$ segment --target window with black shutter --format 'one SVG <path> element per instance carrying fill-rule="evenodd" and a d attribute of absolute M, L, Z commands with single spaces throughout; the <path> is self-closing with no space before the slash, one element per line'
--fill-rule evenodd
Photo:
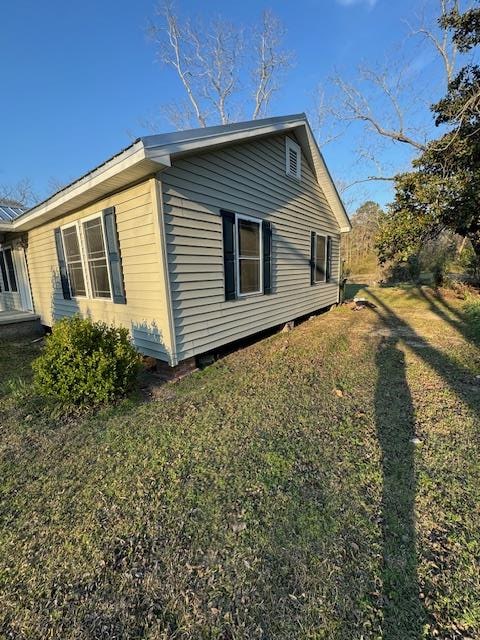
<path fill-rule="evenodd" d="M 251 295 L 270 294 L 271 288 L 272 228 L 270 223 L 253 217 L 226 211 L 222 211 L 223 246 L 224 250 L 224 265 L 225 299 L 230 300 Z"/>
<path fill-rule="evenodd" d="M 110 206 L 102 212 L 55 229 L 55 239 L 63 297 L 67 299 L 78 297 L 96 298 L 110 300 L 117 304 L 126 304 L 123 274 L 116 221 L 115 208 Z"/>

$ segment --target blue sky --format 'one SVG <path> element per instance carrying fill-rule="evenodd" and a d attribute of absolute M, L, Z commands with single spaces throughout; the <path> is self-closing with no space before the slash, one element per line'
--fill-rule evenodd
<path fill-rule="evenodd" d="M 174 75 L 155 62 L 154 48 L 144 33 L 149 19 L 154 16 L 155 1 L 149 0 L 85 0 L 75 3 L 62 0 L 17 0 L 0 4 L 1 37 L 0 42 L 2 97 L 0 104 L 0 184 L 11 184 L 25 177 L 30 177 L 39 196 L 47 195 L 49 179 L 67 181 L 77 177 L 128 144 L 132 135 L 145 135 L 139 122 L 155 113 L 161 104 L 182 97 L 181 89 Z M 207 18 L 220 14 L 232 21 L 250 25 L 257 21 L 262 8 L 271 8 L 287 28 L 286 47 L 294 52 L 295 64 L 271 107 L 271 116 L 309 110 L 313 88 L 320 82 L 329 91 L 328 79 L 337 69 L 351 79 L 355 77 L 355 65 L 362 61 L 372 65 L 382 62 L 395 45 L 405 39 L 407 17 L 412 20 L 419 1 L 362 0 L 276 0 L 264 5 L 255 0 L 227 4 L 216 0 L 178 2 L 183 14 Z M 326 147 L 324 153 L 334 175 L 345 180 L 354 179 L 365 173 L 352 151 L 361 131 L 352 127 L 338 141 Z M 413 61 L 411 73 L 427 84 L 437 77 L 429 51 L 417 46 L 409 51 Z M 384 204 L 390 196 L 388 184 L 378 184 L 361 188 L 355 198 L 374 197 Z M 395 161 L 399 154 L 407 160 L 404 149 L 388 148 L 386 157 Z M 163 130 L 171 129 L 165 121 Z"/>

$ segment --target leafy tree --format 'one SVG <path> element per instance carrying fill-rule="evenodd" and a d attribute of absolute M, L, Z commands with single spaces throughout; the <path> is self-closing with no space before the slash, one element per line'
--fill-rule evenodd
<path fill-rule="evenodd" d="M 419 158 L 413 162 L 414 171 L 397 175 L 395 182 L 395 200 L 383 218 L 377 245 L 380 261 L 395 260 L 405 260 L 418 251 L 425 241 L 438 236 L 444 229 L 449 229 L 470 240 L 474 253 L 480 257 L 480 66 L 470 63 L 462 68 L 449 84 L 447 95 L 433 107 L 436 126 L 449 126 L 449 131 L 436 140 L 429 143 Z M 472 8 L 461 15 L 456 8 L 441 19 L 440 24 L 444 29 L 453 31 L 453 39 L 460 51 L 468 52 L 480 42 L 480 8 Z"/>
<path fill-rule="evenodd" d="M 351 217 L 352 231 L 342 237 L 342 254 L 345 258 L 346 263 L 348 270 L 357 274 L 362 273 L 372 273 L 376 271 L 377 261 L 375 250 L 375 240 L 379 227 L 379 223 L 382 213 L 381 207 L 375 201 L 366 201 L 359 207 Z"/>

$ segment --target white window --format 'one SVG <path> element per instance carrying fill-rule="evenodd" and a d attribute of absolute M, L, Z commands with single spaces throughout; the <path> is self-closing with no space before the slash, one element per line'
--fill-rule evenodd
<path fill-rule="evenodd" d="M 301 151 L 299 145 L 294 142 L 290 137 L 286 137 L 286 174 L 297 179 L 301 179 Z"/>
<path fill-rule="evenodd" d="M 111 298 L 111 291 L 105 246 L 105 242 L 102 218 L 99 216 L 82 223 L 84 239 L 85 239 L 85 250 L 91 288 L 92 297 L 97 298 Z"/>
<path fill-rule="evenodd" d="M 327 249 L 326 248 L 327 241 L 326 240 L 326 236 L 318 234 L 315 235 L 314 254 L 313 260 L 314 262 L 314 282 L 326 282 Z"/>
<path fill-rule="evenodd" d="M 0 292 L 2 289 L 2 283 L 4 292 L 16 292 L 18 291 L 16 274 L 13 259 L 12 249 L 9 247 L 0 250 Z"/>
<path fill-rule="evenodd" d="M 72 297 L 86 297 L 111 299 L 111 289 L 109 267 L 106 252 L 106 247 L 102 216 L 101 214 L 64 226 L 61 230 L 70 291 Z"/>
<path fill-rule="evenodd" d="M 86 284 L 83 261 L 77 223 L 62 228 L 62 237 L 71 295 L 73 297 L 84 297 L 87 295 Z"/>
<path fill-rule="evenodd" d="M 237 294 L 240 296 L 262 293 L 262 222 L 257 219 L 245 216 L 237 215 L 236 218 L 237 279 Z"/>

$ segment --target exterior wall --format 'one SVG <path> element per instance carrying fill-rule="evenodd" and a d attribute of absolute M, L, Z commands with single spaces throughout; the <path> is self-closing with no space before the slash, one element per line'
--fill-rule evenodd
<path fill-rule="evenodd" d="M 302 177 L 300 182 L 285 174 L 285 134 L 270 137 L 179 160 L 161 174 L 166 242 L 168 249 L 168 266 L 175 330 L 176 357 L 179 361 L 327 306 L 337 302 L 338 291 L 340 228 L 323 193 L 306 160 L 302 156 Z M 219 209 L 225 209 L 271 221 L 273 229 L 272 248 L 272 293 L 225 302 L 224 290 L 222 223 Z M 332 236 L 333 271 L 331 283 L 310 284 L 310 231 L 325 232 Z"/>
<path fill-rule="evenodd" d="M 123 326 L 130 330 L 137 348 L 146 355 L 168 361 L 171 350 L 171 332 L 167 310 L 166 279 L 161 252 L 157 181 L 152 178 L 137 185 L 123 190 L 100 201 L 31 230 L 28 234 L 28 250 L 27 255 L 35 312 L 39 314 L 43 324 L 50 326 L 60 318 L 80 313 L 93 319 Z M 115 206 L 127 304 L 115 304 L 109 300 L 80 298 L 65 300 L 62 293 L 54 235 L 54 228 L 99 212 L 110 206 Z"/>

